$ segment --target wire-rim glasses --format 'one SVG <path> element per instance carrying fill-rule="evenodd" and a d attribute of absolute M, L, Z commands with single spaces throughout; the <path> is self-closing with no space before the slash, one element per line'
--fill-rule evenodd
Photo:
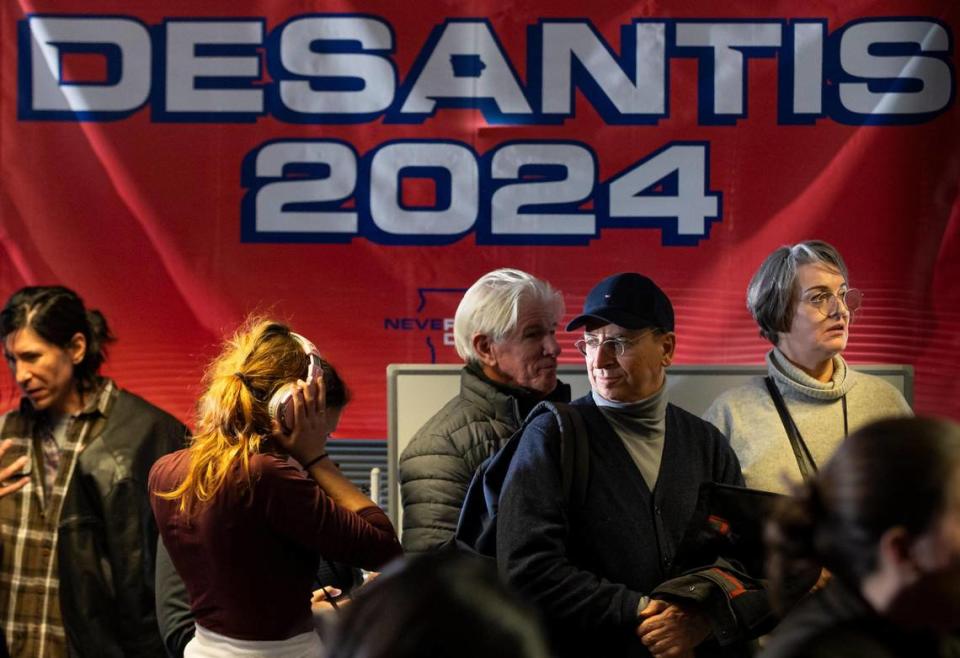
<path fill-rule="evenodd" d="M 582 355 L 587 356 L 595 353 L 606 346 L 611 346 L 614 352 L 617 357 L 622 357 L 626 350 L 638 341 L 640 337 L 632 338 L 628 338 L 618 337 L 601 340 L 594 337 L 588 337 L 574 342 L 575 346 Z"/>
<path fill-rule="evenodd" d="M 836 293 L 829 291 L 823 291 L 817 292 L 808 298 L 804 300 L 813 306 L 825 317 L 829 317 L 836 314 L 839 310 L 839 304 L 842 302 L 847 311 L 852 314 L 861 308 L 863 301 L 863 292 L 853 287 Z"/>

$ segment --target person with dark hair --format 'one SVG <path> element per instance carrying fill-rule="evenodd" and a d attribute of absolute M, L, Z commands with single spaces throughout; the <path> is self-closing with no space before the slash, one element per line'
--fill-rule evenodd
<path fill-rule="evenodd" d="M 6 447 L 0 456 L 0 471 L 7 480 L 0 506 L 0 616 L 12 657 L 80 655 L 101 657 L 164 656 L 163 646 L 158 632 L 153 598 L 156 527 L 147 502 L 147 474 L 156 459 L 183 446 L 187 430 L 181 422 L 98 374 L 112 337 L 103 314 L 87 309 L 77 293 L 60 286 L 36 286 L 17 290 L 0 312 L 0 327 L 5 357 L 22 395 L 19 407 L 0 418 L 0 439 Z"/>
<path fill-rule="evenodd" d="M 547 658 L 549 654 L 536 614 L 498 580 L 496 570 L 490 562 L 452 551 L 414 556 L 390 566 L 374 581 L 358 590 L 352 603 L 345 607 L 333 631 L 325 658 Z"/>
<path fill-rule="evenodd" d="M 828 584 L 799 603 L 770 636 L 763 658 L 838 657 L 898 658 L 955 656 L 960 646 L 947 634 L 960 629 L 960 426 L 945 420 L 917 418 L 884 420 L 866 426 L 849 437 L 814 478 L 796 488 L 795 495 L 781 507 L 768 531 L 771 576 L 777 592 L 797 569 L 821 566 L 833 573 Z"/>
<path fill-rule="evenodd" d="M 320 555 L 375 570 L 402 552 L 394 530 L 385 513 L 354 486 L 330 460 L 325 445 L 339 418 L 341 408 L 327 404 L 325 393 L 329 385 L 334 398 L 336 375 L 309 341 L 280 323 L 252 317 L 227 343 L 205 373 L 206 389 L 198 405 L 196 431 L 190 447 L 160 459 L 149 474 L 150 501 L 170 560 L 185 583 L 196 624 L 194 637 L 183 650 L 186 657 L 250 655 L 284 658 L 318 655 L 322 644 L 313 627 L 311 595 Z"/>
<path fill-rule="evenodd" d="M 722 393 L 704 414 L 704 419 L 717 426 L 729 440 L 741 463 L 746 484 L 752 488 L 785 493 L 789 482 L 811 476 L 832 454 L 846 435 L 871 421 L 886 417 L 912 415 L 910 408 L 899 391 L 883 379 L 851 369 L 841 355 L 847 344 L 850 326 L 863 301 L 863 293 L 850 285 L 847 267 L 839 252 L 827 242 L 812 240 L 778 248 L 763 261 L 747 288 L 747 306 L 759 326 L 760 335 L 773 345 L 766 357 L 769 376 L 752 378 L 747 384 Z"/>

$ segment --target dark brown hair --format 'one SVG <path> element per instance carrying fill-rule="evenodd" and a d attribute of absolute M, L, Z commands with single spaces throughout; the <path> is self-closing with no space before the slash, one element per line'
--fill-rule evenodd
<path fill-rule="evenodd" d="M 63 286 L 33 286 L 21 288 L 11 296 L 0 313 L 0 335 L 5 339 L 10 333 L 28 327 L 46 341 L 62 349 L 67 349 L 76 333 L 82 334 L 87 342 L 83 360 L 74 366 L 73 377 L 82 393 L 94 388 L 100 367 L 106 359 L 106 345 L 115 340 L 109 329 L 105 318 L 98 310 L 87 310 L 82 299 L 73 291 Z"/>
<path fill-rule="evenodd" d="M 892 527 L 903 526 L 912 536 L 921 535 L 942 514 L 950 487 L 960 467 L 960 426 L 949 421 L 930 418 L 902 418 L 879 421 L 863 427 L 843 442 L 835 455 L 813 479 L 797 488 L 793 497 L 783 503 L 768 530 L 771 575 L 775 590 L 785 591 L 789 577 L 803 567 L 813 565 L 825 567 L 849 586 L 856 587 L 876 568 L 877 547 L 883 534 Z"/>
<path fill-rule="evenodd" d="M 540 626 L 532 610 L 520 602 L 498 579 L 495 567 L 484 560 L 453 551 L 417 556 L 392 564 L 371 584 L 358 590 L 354 601 L 345 608 L 329 645 L 328 658 L 411 658 L 455 655 L 461 658 L 547 658 L 548 654 Z"/>

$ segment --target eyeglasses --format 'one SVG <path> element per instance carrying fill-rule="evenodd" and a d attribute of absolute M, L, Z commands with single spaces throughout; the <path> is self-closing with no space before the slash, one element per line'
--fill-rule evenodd
<path fill-rule="evenodd" d="M 804 300 L 816 308 L 825 317 L 829 317 L 835 314 L 839 311 L 839 303 L 842 302 L 847 310 L 852 314 L 861 308 L 863 300 L 863 294 L 859 289 L 852 288 L 836 293 L 825 291 L 816 293 L 809 298 Z"/>
<path fill-rule="evenodd" d="M 622 357 L 626 350 L 638 341 L 640 337 L 630 339 L 621 337 L 612 338 L 601 340 L 594 337 L 589 337 L 576 341 L 574 345 L 582 355 L 586 356 L 590 354 L 594 354 L 605 346 L 611 346 L 616 356 Z"/>

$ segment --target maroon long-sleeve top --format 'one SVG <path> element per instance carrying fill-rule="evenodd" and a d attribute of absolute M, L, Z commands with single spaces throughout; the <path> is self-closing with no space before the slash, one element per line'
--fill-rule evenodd
<path fill-rule="evenodd" d="M 197 507 L 189 518 L 178 510 L 179 501 L 159 498 L 156 493 L 175 489 L 186 475 L 189 453 L 184 449 L 159 459 L 150 472 L 149 485 L 152 506 L 164 544 L 190 595 L 192 610 L 199 626 L 241 640 L 281 640 L 312 629 L 310 598 L 320 553 L 326 558 L 374 570 L 402 552 L 393 527 L 383 511 L 374 505 L 354 513 L 336 505 L 309 476 L 282 456 L 256 453 L 250 461 L 252 487 L 246 487 L 239 464 L 212 500 Z"/>

